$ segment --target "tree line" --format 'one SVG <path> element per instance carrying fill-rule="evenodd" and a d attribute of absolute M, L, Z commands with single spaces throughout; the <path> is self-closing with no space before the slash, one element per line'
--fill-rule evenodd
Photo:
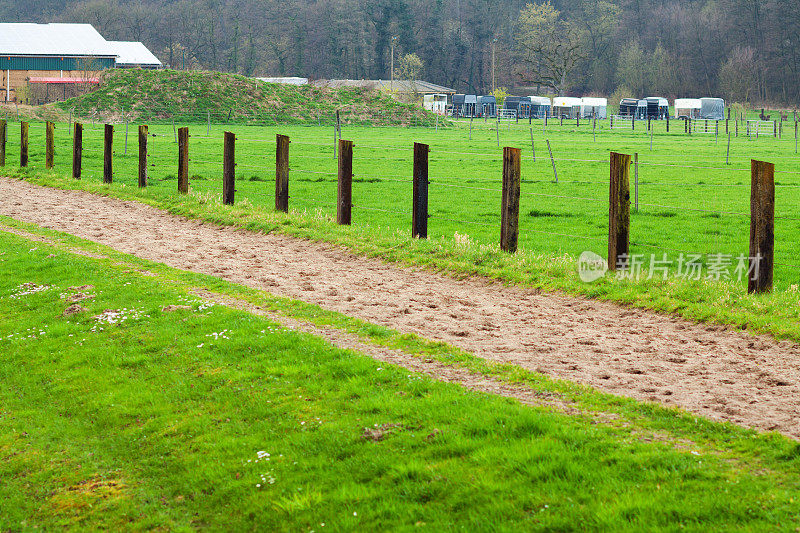
<path fill-rule="evenodd" d="M 721 96 L 731 101 L 795 105 L 800 97 L 800 2 L 789 0 L 553 0 L 549 3 L 508 0 L 143 0 L 90 0 L 79 2 L 64 0 L 5 0 L 0 3 L 0 18 L 4 21 L 61 22 L 85 22 L 93 24 L 107 39 L 143 41 L 168 67 L 222 70 L 250 76 L 301 76 L 315 78 L 388 79 L 393 37 L 396 59 L 413 53 L 420 59 L 419 78 L 464 92 L 485 93 L 492 91 L 493 71 L 497 87 L 561 94 L 591 94 L 621 96 Z"/>

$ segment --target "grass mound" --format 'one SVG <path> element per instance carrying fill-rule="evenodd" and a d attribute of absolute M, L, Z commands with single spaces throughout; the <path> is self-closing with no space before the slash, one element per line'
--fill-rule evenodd
<path fill-rule="evenodd" d="M 347 124 L 378 125 L 433 125 L 437 117 L 416 105 L 398 102 L 390 94 L 359 88 L 320 88 L 309 85 L 297 86 L 268 83 L 239 75 L 202 71 L 175 71 L 117 70 L 104 71 L 99 88 L 89 93 L 53 105 L 65 111 L 73 110 L 76 117 L 91 117 L 107 121 L 120 119 L 156 121 L 205 122 L 210 119 L 214 123 L 290 124 L 295 123 L 323 124 L 335 122 L 335 114 L 339 111 L 341 121 Z"/>

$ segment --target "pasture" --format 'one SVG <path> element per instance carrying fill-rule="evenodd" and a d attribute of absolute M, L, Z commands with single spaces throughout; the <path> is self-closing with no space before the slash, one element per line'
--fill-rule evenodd
<path fill-rule="evenodd" d="M 779 140 L 771 137 L 747 138 L 740 127 L 739 137 L 731 137 L 729 162 L 723 121 L 721 134 L 684 134 L 682 124 L 674 120 L 667 135 L 664 122 L 654 122 L 654 134 L 649 136 L 644 123 L 637 123 L 637 131 L 609 130 L 608 121 L 598 121 L 596 130 L 584 120 L 580 127 L 550 119 L 546 131 L 542 121 L 500 122 L 498 149 L 496 123 L 458 121 L 448 128 L 388 128 L 343 126 L 343 138 L 354 141 L 353 223 L 384 232 L 410 232 L 412 155 L 414 141 L 430 145 L 430 238 L 466 238 L 481 244 L 496 243 L 499 237 L 502 162 L 502 145 L 522 148 L 522 188 L 520 210 L 520 248 L 530 252 L 576 256 L 586 249 L 605 255 L 607 235 L 609 152 L 638 153 L 638 187 L 631 168 L 631 230 L 632 254 L 665 254 L 677 264 L 678 255 L 701 254 L 704 262 L 709 254 L 746 255 L 749 232 L 750 159 L 765 160 L 776 164 L 776 289 L 783 290 L 800 282 L 800 159 L 795 152 L 794 132 Z M 221 192 L 222 158 L 222 134 L 226 129 L 236 133 L 236 201 L 256 206 L 274 205 L 275 133 L 290 135 L 290 208 L 335 218 L 337 180 L 332 127 L 298 126 L 216 126 L 194 125 L 190 127 L 190 180 L 193 193 L 215 195 Z M 176 190 L 177 152 L 172 125 L 152 125 L 149 143 L 149 189 L 154 195 L 174 195 Z M 138 159 L 135 126 L 129 126 L 127 155 L 124 151 L 125 125 L 115 126 L 114 182 L 135 188 Z M 83 179 L 99 181 L 102 176 L 103 133 L 101 124 L 84 126 Z M 71 133 L 66 123 L 56 127 L 56 172 L 67 175 L 71 168 Z M 44 124 L 31 124 L 31 168 L 42 169 L 44 160 Z M 18 162 L 18 131 L 9 123 L 8 165 Z M 531 146 L 531 131 L 536 154 L 535 163 Z M 546 141 L 554 154 L 551 162 Z M 634 208 L 638 188 L 638 211 Z M 553 163 L 559 178 L 556 184 Z"/>
<path fill-rule="evenodd" d="M 18 170 L 19 125 L 8 123 L 7 173 L 53 186 L 82 188 L 158 205 L 179 214 L 266 231 L 280 230 L 303 237 L 329 241 L 389 260 L 428 265 L 463 275 L 478 274 L 552 290 L 556 289 L 633 304 L 702 321 L 708 320 L 800 339 L 796 293 L 800 280 L 798 255 L 800 168 L 793 132 L 785 127 L 783 139 L 764 137 L 731 136 L 729 164 L 725 134 L 684 134 L 682 124 L 671 120 L 671 133 L 665 131 L 665 122 L 655 122 L 652 136 L 641 121 L 634 130 L 610 130 L 608 122 L 563 123 L 549 120 L 546 130 L 542 121 L 498 123 L 458 121 L 435 128 L 394 128 L 342 126 L 342 138 L 354 141 L 353 227 L 335 226 L 337 175 L 332 126 L 190 125 L 190 196 L 177 194 L 177 145 L 172 124 L 150 124 L 148 188 L 137 188 L 138 156 L 134 124 L 129 125 L 127 150 L 125 154 L 125 124 L 115 125 L 113 186 L 102 185 L 103 127 L 97 124 L 85 124 L 82 181 L 71 180 L 71 134 L 66 123 L 56 125 L 55 171 L 44 171 L 44 123 L 31 123 L 30 168 Z M 607 279 L 585 285 L 575 275 L 576 256 L 589 249 L 605 257 L 607 244 L 609 152 L 638 153 L 638 212 L 635 208 L 635 171 L 631 168 L 631 253 L 644 256 L 642 274 L 637 281 Z M 776 218 L 775 293 L 760 297 L 746 296 L 746 282 L 736 280 L 737 256 L 748 254 L 751 157 L 776 163 Z M 520 251 L 513 257 L 499 253 L 502 146 L 522 148 L 522 186 L 520 216 Z M 429 241 L 424 243 L 411 241 L 412 159 L 414 141 L 430 144 Z M 273 215 L 276 133 L 290 135 L 289 216 Z M 223 131 L 236 132 L 236 206 L 221 206 Z M 666 260 L 671 276 L 663 281 L 661 272 L 647 280 L 650 259 Z M 688 258 L 703 264 L 696 278 L 679 278 Z M 723 257 L 729 264 L 715 276 L 708 253 Z M 532 130 L 537 161 L 530 148 Z M 551 162 L 546 140 L 554 153 Z M 555 184 L 553 162 L 559 177 Z"/>

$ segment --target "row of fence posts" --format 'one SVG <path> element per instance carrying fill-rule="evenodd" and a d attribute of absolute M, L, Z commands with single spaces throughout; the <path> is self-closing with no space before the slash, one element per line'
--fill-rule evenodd
<path fill-rule="evenodd" d="M 748 292 L 759 293 L 772 291 L 774 258 L 774 205 L 775 199 L 774 164 L 751 160 L 751 175 L 750 270 L 757 272 L 757 276 L 748 276 Z M 608 270 L 613 271 L 625 267 L 624 259 L 630 256 L 630 219 L 631 205 L 629 175 L 632 159 L 630 155 L 611 152 L 610 157 L 609 216 L 608 227 Z M 513 254 L 518 248 L 521 183 L 521 149 L 505 146 L 503 155 L 500 249 Z M 412 238 L 428 238 L 429 145 L 413 143 Z M 338 139 L 337 224 L 350 225 L 352 221 L 353 141 Z M 276 139 L 275 207 L 276 211 L 289 212 L 289 136 L 277 134 Z M 233 205 L 235 201 L 235 133 L 225 131 L 223 151 L 223 204 Z M 177 130 L 178 148 L 178 192 L 188 193 L 189 135 L 188 126 Z M 140 125 L 139 131 L 138 186 L 147 187 L 148 125 Z M 111 183 L 113 179 L 113 125 L 104 125 L 104 160 L 103 183 Z M 72 177 L 80 180 L 82 155 L 82 124 L 74 123 Z M 46 168 L 54 168 L 54 124 L 48 122 L 46 126 Z M 28 165 L 28 123 L 21 122 L 20 167 Z M 0 119 L 0 167 L 6 163 L 7 123 Z M 759 262 L 756 270 L 753 261 Z M 635 183 L 638 190 L 638 178 Z"/>

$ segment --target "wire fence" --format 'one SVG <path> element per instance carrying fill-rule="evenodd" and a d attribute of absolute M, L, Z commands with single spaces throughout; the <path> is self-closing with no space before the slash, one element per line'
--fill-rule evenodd
<path fill-rule="evenodd" d="M 741 189 L 750 185 L 746 178 L 751 169 L 733 165 L 719 166 L 659 161 L 660 155 L 639 153 L 634 176 L 631 172 L 632 206 L 635 214 L 664 215 L 664 211 L 684 213 L 701 232 L 693 237 L 694 246 L 678 246 L 676 236 L 667 236 L 662 244 L 652 239 L 632 239 L 631 246 L 682 254 L 704 250 L 741 248 L 746 239 L 743 234 L 733 238 L 713 231 L 734 227 L 741 232 L 747 228 L 749 194 Z M 608 207 L 608 180 L 600 172 L 607 173 L 608 160 L 590 154 L 585 156 L 573 149 L 569 156 L 558 155 L 567 147 L 553 144 L 554 156 L 549 153 L 533 162 L 533 148 L 522 147 L 523 165 L 534 176 L 521 180 L 524 209 L 519 231 L 525 235 L 541 235 L 553 238 L 546 246 L 554 242 L 570 250 L 579 248 L 575 241 L 604 242 L 607 238 L 600 218 Z M 495 206 L 502 194 L 499 165 L 503 158 L 497 149 L 448 149 L 434 146 L 430 181 L 431 199 L 435 201 L 430 216 L 432 223 L 444 222 L 448 232 L 457 224 L 481 229 L 480 234 L 486 238 L 499 229 L 500 212 L 480 213 Z M 397 221 L 410 219 L 410 197 L 397 197 L 399 186 L 411 187 L 411 144 L 407 138 L 398 137 L 408 146 L 395 146 L 390 136 L 383 145 L 356 141 L 356 147 L 364 156 L 354 160 L 353 181 L 364 195 L 353 200 L 352 209 L 369 213 L 371 222 L 386 222 L 385 214 Z M 302 176 L 316 176 L 333 185 L 338 178 L 334 142 L 302 138 L 292 142 L 290 174 Z M 274 172 L 275 140 L 261 136 L 242 135 L 237 140 L 236 168 L 268 181 L 270 173 Z M 190 164 L 202 166 L 202 173 L 221 174 L 224 165 L 220 135 L 191 135 L 190 153 L 199 154 L 190 158 Z M 329 212 L 338 208 L 333 198 L 321 199 L 312 179 L 291 196 L 291 202 Z M 152 134 L 151 156 L 174 161 L 174 136 L 166 124 Z M 102 126 L 98 125 L 84 130 L 84 150 L 102 152 Z M 779 202 L 775 220 L 791 222 L 800 220 L 790 204 Z M 703 198 L 682 193 L 684 187 L 733 191 Z M 539 179 L 552 165 L 560 165 L 561 178 Z M 779 251 L 789 257 L 800 249 L 779 242 Z M 776 188 L 790 191 L 800 187 L 800 183 L 776 183 Z M 790 176 L 800 174 L 800 170 L 778 168 L 774 174 Z M 132 133 L 125 150 L 135 151 L 136 135 Z M 781 268 L 798 268 L 789 260 L 775 263 Z M 709 176 L 716 176 L 720 181 L 745 180 L 740 183 L 710 182 Z M 86 158 L 97 173 L 101 167 L 96 159 Z M 241 193 L 245 198 L 256 194 L 242 185 Z M 703 181 L 698 180 L 696 171 L 708 172 Z M 589 230 L 583 218 L 597 223 Z M 38 143 L 44 133 L 32 131 Z M 667 202 L 666 198 L 682 200 L 687 204 Z M 407 166 L 407 172 L 398 172 L 398 165 Z M 524 243 L 534 243 L 534 238 L 524 237 Z M 601 192 L 600 196 L 579 193 Z M 693 215 L 714 215 L 702 219 Z M 677 224 L 672 233 L 681 233 Z M 800 280 L 800 271 L 791 275 Z M 689 155 L 681 161 L 693 161 Z M 208 155 L 217 152 L 219 158 Z"/>

